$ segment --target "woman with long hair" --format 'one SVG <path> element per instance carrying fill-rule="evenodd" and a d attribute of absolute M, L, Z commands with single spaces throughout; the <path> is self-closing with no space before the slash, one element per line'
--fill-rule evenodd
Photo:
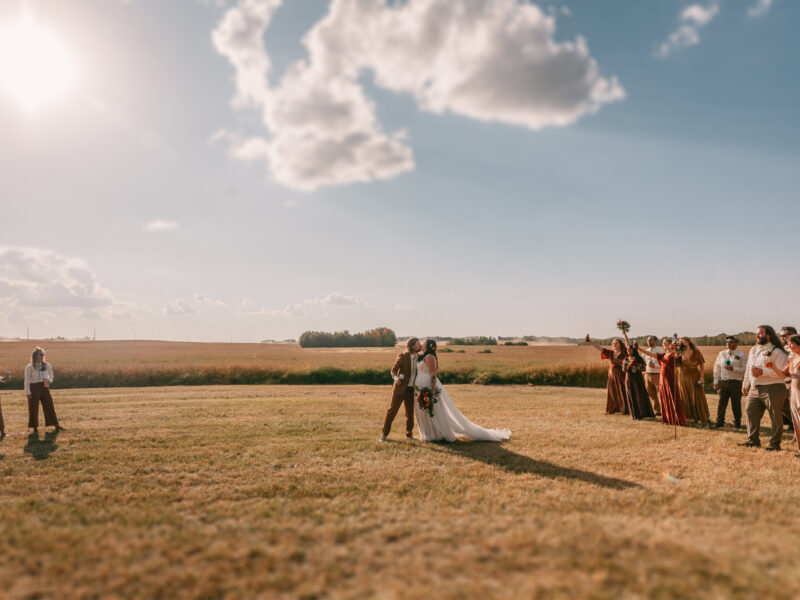
<path fill-rule="evenodd" d="M 661 401 L 661 415 L 662 423 L 672 425 L 686 426 L 686 420 L 685 409 L 676 392 L 675 370 L 676 356 L 671 341 L 667 338 L 662 338 L 663 353 L 656 354 L 640 348 L 640 352 L 645 355 L 658 360 L 661 366 L 661 370 L 659 382 L 659 394 Z"/>
<path fill-rule="evenodd" d="M 609 360 L 609 367 L 607 383 L 607 399 L 606 414 L 621 413 L 628 414 L 629 412 L 627 405 L 625 391 L 625 375 L 623 369 L 623 364 L 626 357 L 625 345 L 622 339 L 616 338 L 612 341 L 611 348 L 604 348 L 592 340 L 588 333 L 584 340 L 599 351 L 602 359 Z"/>
<path fill-rule="evenodd" d="M 53 399 L 50 390 L 50 386 L 54 378 L 52 366 L 45 361 L 45 353 L 42 348 L 37 347 L 33 350 L 31 362 L 25 367 L 24 378 L 25 392 L 27 396 L 29 417 L 28 426 L 38 433 L 39 417 L 39 403 L 41 403 L 45 419 L 45 426 L 54 426 L 56 431 L 64 429 L 60 425 L 54 407 Z"/>
<path fill-rule="evenodd" d="M 788 337 L 788 346 L 792 353 L 785 369 L 779 369 L 774 362 L 767 362 L 765 366 L 772 369 L 781 376 L 790 378 L 790 390 L 789 403 L 790 413 L 796 435 L 796 442 L 798 446 L 798 450 L 795 454 L 796 457 L 800 457 L 800 335 L 795 334 Z"/>
<path fill-rule="evenodd" d="M 0 403 L 0 439 L 6 437 L 6 433 L 2 411 L 2 406 Z M 10 377 L 8 372 L 5 377 L 0 376 L 0 383 L 6 383 Z"/>
<path fill-rule="evenodd" d="M 687 417 L 705 424 L 710 424 L 710 415 L 704 389 L 704 374 L 705 360 L 703 356 L 689 337 L 684 336 L 678 339 L 680 353 L 676 360 L 679 397 L 685 406 Z"/>
<path fill-rule="evenodd" d="M 416 391 L 415 414 L 419 428 L 421 441 L 442 441 L 453 442 L 459 439 L 478 441 L 507 441 L 511 436 L 510 429 L 487 429 L 471 423 L 456 407 L 439 380 L 438 373 L 437 342 L 430 338 L 425 343 L 423 355 L 419 355 L 414 385 Z"/>
<path fill-rule="evenodd" d="M 623 370 L 625 373 L 625 383 L 626 399 L 631 417 L 636 420 L 642 419 L 655 416 L 647 392 L 643 374 L 645 369 L 645 361 L 639 353 L 636 343 L 627 345 L 627 355 L 623 362 Z"/>

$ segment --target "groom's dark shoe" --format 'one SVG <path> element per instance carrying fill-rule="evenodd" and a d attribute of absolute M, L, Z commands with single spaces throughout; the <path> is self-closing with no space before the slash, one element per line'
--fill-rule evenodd
<path fill-rule="evenodd" d="M 761 447 L 761 445 L 762 444 L 749 441 L 748 441 L 741 443 L 737 444 L 738 446 L 743 447 Z"/>

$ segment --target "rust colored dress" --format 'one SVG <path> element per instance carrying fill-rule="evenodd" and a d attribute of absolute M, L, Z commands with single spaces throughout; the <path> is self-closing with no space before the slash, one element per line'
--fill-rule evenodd
<path fill-rule="evenodd" d="M 645 365 L 643 360 L 636 361 L 629 358 L 624 359 L 623 368 L 625 372 L 625 385 L 626 399 L 630 415 L 635 420 L 641 419 L 654 416 L 649 396 L 646 389 L 643 373 Z"/>
<path fill-rule="evenodd" d="M 682 357 L 677 360 L 678 370 L 678 388 L 679 395 L 685 406 L 687 418 L 703 422 L 709 421 L 709 411 L 706 397 L 702 385 L 698 385 L 698 381 L 704 373 L 704 357 L 696 348 L 689 359 L 685 361 Z"/>
<path fill-rule="evenodd" d="M 663 424 L 686 426 L 686 418 L 685 409 L 679 397 L 676 393 L 675 380 L 675 355 L 672 352 L 667 359 L 664 354 L 658 355 L 658 360 L 661 366 L 661 370 L 659 384 L 659 391 L 662 409 L 661 415 Z"/>
<path fill-rule="evenodd" d="M 624 353 L 616 354 L 610 349 L 602 348 L 600 358 L 610 360 L 607 385 L 607 398 L 606 413 L 610 414 L 622 412 L 628 414 L 628 410 L 625 395 L 625 377 L 623 369 L 623 362 L 625 357 Z"/>

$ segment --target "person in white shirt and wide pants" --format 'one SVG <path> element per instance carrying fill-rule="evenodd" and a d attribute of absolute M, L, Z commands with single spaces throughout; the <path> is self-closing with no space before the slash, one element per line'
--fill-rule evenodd
<path fill-rule="evenodd" d="M 726 336 L 726 350 L 721 351 L 716 358 L 713 369 L 714 388 L 719 394 L 719 400 L 715 427 L 720 428 L 724 427 L 725 415 L 729 400 L 733 414 L 735 427 L 740 429 L 742 412 L 741 405 L 743 381 L 747 365 L 747 356 L 738 347 L 739 340 L 733 336 Z"/>
<path fill-rule="evenodd" d="M 57 432 L 63 429 L 60 425 L 54 407 L 53 399 L 50 390 L 50 385 L 53 381 L 54 377 L 52 366 L 44 361 L 45 355 L 43 348 L 38 347 L 33 350 L 31 363 L 26 366 L 24 374 L 24 386 L 28 401 L 29 418 L 28 427 L 38 433 L 39 417 L 39 403 L 41 403 L 45 419 L 45 426 L 54 426 Z"/>
<path fill-rule="evenodd" d="M 760 423 L 765 410 L 769 412 L 772 426 L 769 445 L 765 449 L 775 451 L 780 450 L 783 420 L 783 406 L 786 400 L 786 390 L 783 371 L 787 365 L 788 357 L 776 332 L 771 326 L 763 325 L 756 330 L 756 344 L 750 351 L 747 368 L 745 372 L 742 391 L 747 397 L 746 407 L 748 440 L 739 445 L 757 447 L 761 446 L 759 435 Z"/>
<path fill-rule="evenodd" d="M 661 412 L 661 405 L 659 397 L 659 390 L 661 367 L 657 357 L 647 356 L 645 366 L 645 375 L 644 375 L 647 393 L 651 401 L 655 416 L 660 416 Z M 653 354 L 660 355 L 666 352 L 662 349 L 657 347 L 658 339 L 652 335 L 647 338 L 648 351 Z"/>

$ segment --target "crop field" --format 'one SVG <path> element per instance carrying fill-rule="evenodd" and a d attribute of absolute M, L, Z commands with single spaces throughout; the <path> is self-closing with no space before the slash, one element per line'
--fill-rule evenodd
<path fill-rule="evenodd" d="M 798 598 L 800 591 L 796 555 L 800 524 L 800 480 L 788 435 L 779 454 L 737 447 L 742 431 L 683 428 L 677 432 L 659 423 L 604 414 L 604 390 L 518 386 L 448 386 L 454 400 L 469 419 L 489 427 L 510 426 L 514 435 L 507 443 L 426 444 L 404 440 L 397 424 L 387 444 L 376 443 L 390 387 L 285 385 L 55 390 L 56 406 L 66 432 L 26 435 L 24 397 L 18 390 L 2 397 L 9 436 L 0 442 L 0 557 L 0 595 L 4 598 L 549 598 Z"/>
<path fill-rule="evenodd" d="M 305 349 L 289 344 L 246 344 L 127 341 L 97 342 L 0 342 L 0 371 L 9 370 L 17 381 L 10 386 L 19 388 L 24 367 L 29 361 L 32 348 L 38 343 L 44 347 L 56 371 L 57 387 L 99 387 L 177 385 L 288 383 L 299 384 L 322 383 L 384 384 L 388 379 L 388 371 L 401 348 L 377 348 Z M 590 346 L 454 347 L 452 352 L 439 352 L 443 380 L 452 383 L 494 383 L 601 387 L 605 385 L 607 365 Z M 709 370 L 719 348 L 702 348 Z"/>

